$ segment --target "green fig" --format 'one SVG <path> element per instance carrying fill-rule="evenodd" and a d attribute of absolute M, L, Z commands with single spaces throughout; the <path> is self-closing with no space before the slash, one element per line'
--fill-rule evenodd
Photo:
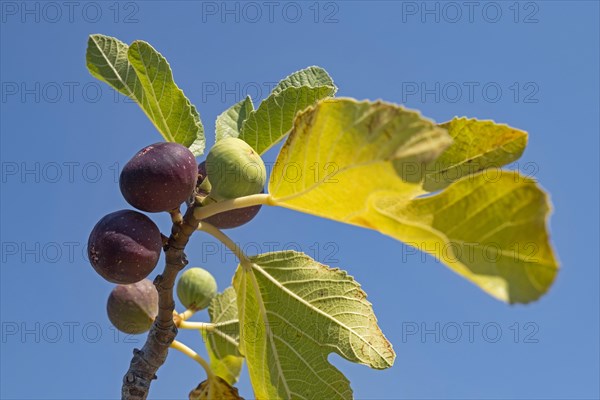
<path fill-rule="evenodd" d="M 177 294 L 180 301 L 187 309 L 197 311 L 206 308 L 217 293 L 217 284 L 211 273 L 204 269 L 196 267 L 186 270 L 181 276 L 177 285 Z"/>
<path fill-rule="evenodd" d="M 129 334 L 138 334 L 143 333 L 149 330 L 158 313 L 158 293 L 153 283 L 149 279 L 144 279 L 136 283 L 127 285 L 119 285 L 114 288 L 109 296 L 107 303 L 107 312 L 110 322 L 120 331 Z"/>
<path fill-rule="evenodd" d="M 262 159 L 258 153 L 244 141 L 237 138 L 226 138 L 217 142 L 212 148 L 206 157 L 206 173 L 211 186 L 210 197 L 217 201 L 236 198 L 259 193 L 263 190 L 267 179 L 266 168 Z"/>

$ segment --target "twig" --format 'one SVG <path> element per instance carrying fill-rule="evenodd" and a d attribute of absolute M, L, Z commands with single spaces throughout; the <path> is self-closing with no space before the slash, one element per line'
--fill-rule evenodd
<path fill-rule="evenodd" d="M 214 380 L 215 376 L 207 361 L 203 359 L 203 358 L 190 348 L 184 344 L 176 340 L 174 340 L 170 346 L 170 347 L 175 349 L 181 352 L 187 356 L 193 359 L 201 365 L 205 372 L 209 380 Z"/>
<path fill-rule="evenodd" d="M 270 194 L 256 194 L 219 202 L 204 206 L 196 207 L 195 213 L 195 217 L 200 220 L 205 219 L 213 215 L 226 211 L 258 205 L 273 205 Z"/>

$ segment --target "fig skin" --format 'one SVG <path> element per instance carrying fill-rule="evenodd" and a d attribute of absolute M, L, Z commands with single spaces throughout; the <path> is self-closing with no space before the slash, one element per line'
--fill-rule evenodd
<path fill-rule="evenodd" d="M 109 282 L 120 284 L 131 284 L 140 281 L 148 276 L 157 265 L 162 248 L 162 238 L 159 230 L 152 220 L 145 215 L 133 210 L 120 210 L 104 216 L 94 227 L 89 237 L 88 244 L 88 256 L 91 264 L 97 273 Z"/>
<path fill-rule="evenodd" d="M 217 293 L 217 284 L 212 274 L 203 268 L 195 267 L 187 270 L 180 276 L 176 289 L 178 298 L 184 307 L 191 310 L 198 311 L 206 308 Z"/>
<path fill-rule="evenodd" d="M 107 306 L 107 312 L 110 322 L 120 331 L 129 334 L 139 334 L 148 331 L 151 327 L 154 320 L 158 314 L 158 293 L 153 283 L 149 279 L 144 279 L 136 283 L 127 285 L 119 285 L 114 288 L 108 297 Z"/>
<path fill-rule="evenodd" d="M 222 213 L 216 214 L 204 219 L 208 223 L 220 229 L 232 229 L 244 225 L 253 219 L 259 212 L 262 206 L 260 205 L 253 206 L 230 210 Z"/>
<path fill-rule="evenodd" d="M 124 167 L 120 175 L 119 185 L 125 200 L 134 207 L 140 210 L 148 212 L 157 212 L 173 210 L 189 199 L 193 192 L 197 181 L 197 163 L 194 156 L 188 148 L 177 143 L 169 142 L 160 142 L 148 146 L 139 151 Z"/>
<path fill-rule="evenodd" d="M 217 142 L 208 153 L 206 160 L 206 173 L 211 186 L 210 197 L 217 201 L 236 198 L 259 193 L 264 188 L 266 181 L 266 168 L 262 159 L 246 142 L 237 138 L 226 138 Z"/>

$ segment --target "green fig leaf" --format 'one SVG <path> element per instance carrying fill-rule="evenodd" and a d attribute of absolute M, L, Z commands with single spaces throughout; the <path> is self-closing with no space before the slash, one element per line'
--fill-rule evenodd
<path fill-rule="evenodd" d="M 239 378 L 243 362 L 243 358 L 238 350 L 239 342 L 239 323 L 235 290 L 231 287 L 229 287 L 221 293 L 217 294 L 210 304 L 208 310 L 211 323 L 215 324 L 215 329 L 210 331 L 204 330 L 199 331 L 203 334 L 210 361 L 211 368 L 215 374 L 223 379 L 230 385 L 235 384 Z"/>
<path fill-rule="evenodd" d="M 335 87 L 334 83 L 332 79 L 325 69 L 317 66 L 311 66 L 293 73 L 279 82 L 277 86 L 273 89 L 271 94 L 277 95 L 290 87 L 295 87 L 299 88 L 304 86 L 312 88 L 326 86 Z"/>
<path fill-rule="evenodd" d="M 249 95 L 245 99 L 237 103 L 218 116 L 216 122 L 216 141 L 229 137 L 239 137 L 243 124 L 247 117 L 254 109 L 252 101 Z"/>
<path fill-rule="evenodd" d="M 282 139 L 290 131 L 295 116 L 300 111 L 322 99 L 333 96 L 337 89 L 326 71 L 318 67 L 310 67 L 290 75 L 279 83 L 267 99 L 261 102 L 258 109 L 249 112 L 238 137 L 251 145 L 261 155 Z M 232 130 L 229 134 L 236 134 Z"/>
<path fill-rule="evenodd" d="M 352 392 L 348 381 L 341 372 L 328 362 L 327 358 L 330 353 L 334 352 L 350 361 L 367 365 L 376 369 L 390 368 L 396 356 L 392 347 L 379 328 L 372 308 L 359 284 L 344 271 L 322 265 L 304 254 L 292 251 L 265 253 L 251 258 L 249 265 L 240 265 L 234 278 L 241 327 L 240 350 L 246 359 L 256 398 L 281 399 L 304 398 L 352 399 Z"/>
<path fill-rule="evenodd" d="M 169 64 L 164 57 L 147 43 L 142 41 L 135 41 L 130 46 L 112 37 L 97 34 L 89 36 L 86 57 L 88 69 L 93 76 L 106 83 L 121 93 L 136 101 L 166 141 L 179 143 L 187 147 L 197 156 L 203 154 L 205 146 L 204 130 L 197 110 L 185 96 L 180 88 L 175 84 Z"/>

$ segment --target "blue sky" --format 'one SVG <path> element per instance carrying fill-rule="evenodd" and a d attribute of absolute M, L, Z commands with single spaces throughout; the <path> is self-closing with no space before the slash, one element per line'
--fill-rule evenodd
<path fill-rule="evenodd" d="M 117 185 L 118 169 L 139 149 L 161 138 L 139 108 L 92 78 L 84 67 L 87 35 L 100 32 L 128 42 L 143 38 L 168 57 L 177 82 L 200 112 L 211 144 L 215 118 L 221 111 L 249 93 L 257 103 L 279 79 L 305 66 L 319 65 L 327 69 L 339 87 L 338 95 L 366 99 L 381 99 L 407 105 L 440 122 L 459 115 L 495 120 L 529 131 L 529 146 L 515 167 L 534 177 L 550 192 L 554 210 L 549 225 L 562 269 L 550 292 L 536 304 L 512 307 L 494 300 L 429 257 L 413 254 L 406 246 L 377 233 L 279 209 L 263 209 L 254 222 L 229 234 L 250 252 L 297 247 L 322 262 L 348 270 L 361 283 L 374 307 L 380 326 L 399 354 L 393 368 L 378 372 L 331 355 L 330 360 L 350 378 L 356 399 L 493 398 L 562 398 L 587 399 L 599 397 L 598 149 L 599 125 L 599 6 L 597 1 L 477 2 L 366 2 L 247 2 L 134 1 L 128 2 L 1 2 L 1 221 L 1 397 L 8 399 L 116 399 L 133 347 L 142 345 L 144 336 L 125 337 L 114 332 L 105 314 L 105 303 L 112 286 L 98 277 L 84 258 L 85 241 L 95 222 L 106 213 L 127 207 Z M 152 387 L 151 399 L 183 398 L 203 377 L 198 365 L 173 351 Z M 235 261 L 209 237 L 198 235 L 189 246 L 190 266 L 203 266 L 214 273 L 221 289 L 229 285 Z M 196 349 L 203 348 L 199 335 L 186 330 L 179 338 Z M 246 399 L 253 396 L 245 370 L 238 387 Z M 169 229 L 167 215 L 151 215 L 163 230 Z M 273 162 L 277 151 L 270 151 L 264 159 Z"/>

